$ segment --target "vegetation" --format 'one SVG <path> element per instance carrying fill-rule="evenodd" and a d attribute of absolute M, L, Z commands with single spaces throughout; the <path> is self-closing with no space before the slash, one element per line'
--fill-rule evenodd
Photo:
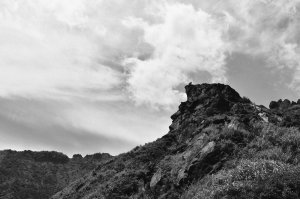
<path fill-rule="evenodd" d="M 98 154 L 82 158 L 80 155 L 74 155 L 74 159 L 64 162 L 64 155 L 48 153 L 40 155 L 33 155 L 33 160 L 39 164 L 35 169 L 28 169 L 28 160 L 17 164 L 23 167 L 17 166 L 14 161 L 5 161 L 7 166 L 3 170 L 0 166 L 0 189 L 9 198 L 9 193 L 15 193 L 24 194 L 25 198 L 43 198 L 50 193 L 50 188 L 42 189 L 41 184 L 58 184 L 57 190 L 67 183 L 61 183 L 61 179 L 69 179 L 60 176 L 77 176 L 86 168 L 87 174 L 75 181 L 71 179 L 67 182 L 73 182 L 53 196 L 52 199 L 74 199 L 78 198 L 93 199 L 212 199 L 300 199 L 300 102 L 292 102 L 286 100 L 270 103 L 270 109 L 263 106 L 257 106 L 247 98 L 241 98 L 237 92 L 227 85 L 217 84 L 208 84 L 194 85 L 190 84 L 186 86 L 187 96 L 187 101 L 181 103 L 177 112 L 171 116 L 172 120 L 169 133 L 154 142 L 139 146 L 128 152 L 115 157 L 108 157 L 92 169 L 88 161 L 100 160 L 105 156 Z M 66 169 L 56 170 L 62 165 L 72 165 L 81 161 L 82 166 L 70 170 Z M 14 175 L 18 176 L 20 172 L 24 177 L 21 183 L 15 180 L 16 185 L 7 184 Z M 33 179 L 43 179 L 43 183 L 27 184 Z M 52 165 L 51 169 L 42 167 L 47 163 Z M 32 191 L 37 187 L 42 191 Z M 10 155 L 6 158 L 17 159 Z M 38 196 L 26 193 L 39 194 Z M 30 172 L 30 177 L 26 176 Z"/>
<path fill-rule="evenodd" d="M 234 198 L 249 199 L 278 199 L 292 199 L 300 198 L 300 171 L 299 158 L 300 152 L 299 148 L 300 134 L 299 130 L 295 128 L 277 127 L 271 124 L 263 124 L 258 127 L 259 133 L 257 136 L 237 153 L 233 160 L 227 162 L 223 169 L 216 173 L 198 181 L 186 190 L 182 197 L 184 199 L 192 198 L 197 199 L 207 198 L 216 199 Z M 237 139 L 229 139 L 233 141 Z M 233 132 L 228 134 L 235 134 Z"/>
<path fill-rule="evenodd" d="M 86 174 L 97 166 L 108 157 L 104 154 L 101 160 L 99 154 L 95 155 L 99 160 L 95 160 L 92 155 L 81 158 L 77 155 L 74 158 L 70 159 L 62 153 L 45 151 L 39 152 L 28 151 L 18 152 L 10 150 L 0 151 L 0 199 L 35 199 L 48 198 L 63 188 L 70 183 Z"/>
<path fill-rule="evenodd" d="M 87 176 L 82 182 L 81 189 L 74 189 L 77 185 L 72 185 L 55 195 L 52 199 L 91 198 L 126 198 L 137 199 L 141 198 L 162 199 L 282 199 L 300 198 L 300 166 L 299 162 L 300 158 L 300 109 L 299 104 L 285 100 L 271 103 L 270 110 L 263 106 L 257 106 L 247 98 L 241 98 L 237 92 L 228 86 L 220 84 L 211 84 L 193 85 L 189 84 L 186 88 L 187 94 L 187 101 L 180 104 L 178 112 L 171 116 L 173 121 L 170 127 L 170 132 L 156 141 L 136 148 L 129 152 L 116 157 L 110 162 L 95 170 L 93 177 Z"/>

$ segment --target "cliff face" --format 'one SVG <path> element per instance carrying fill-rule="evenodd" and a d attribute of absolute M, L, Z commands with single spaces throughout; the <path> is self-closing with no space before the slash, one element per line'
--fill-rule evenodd
<path fill-rule="evenodd" d="M 96 154 L 87 156 L 83 158 L 81 155 L 74 155 L 71 159 L 62 153 L 54 152 L 36 152 L 28 151 L 18 152 L 10 150 L 3 151 L 0 151 L 0 199 L 45 199 L 62 189 L 67 185 L 92 170 L 103 161 L 108 160 L 111 156 L 107 154 Z"/>
<path fill-rule="evenodd" d="M 252 103 L 249 99 L 240 97 L 238 93 L 228 85 L 218 84 L 208 84 L 194 85 L 190 84 L 186 86 L 187 101 L 180 104 L 178 111 L 171 116 L 172 122 L 166 135 L 154 142 L 135 148 L 131 151 L 117 156 L 98 167 L 87 175 L 71 184 L 53 196 L 52 199 L 99 198 L 115 199 L 124 198 L 168 198 L 172 199 L 181 198 L 187 199 L 194 198 L 256 198 L 300 198 L 300 144 L 300 103 L 281 101 L 270 103 L 270 109 L 263 106 L 258 106 Z"/>

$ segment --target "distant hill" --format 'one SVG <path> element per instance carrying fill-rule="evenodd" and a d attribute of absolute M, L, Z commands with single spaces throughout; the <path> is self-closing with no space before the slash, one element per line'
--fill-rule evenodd
<path fill-rule="evenodd" d="M 228 85 L 218 84 L 206 84 L 194 85 L 190 84 L 185 87 L 188 101 L 181 103 L 177 112 L 171 116 L 172 123 L 167 134 L 153 142 L 137 147 L 126 153 L 114 157 L 100 158 L 99 166 L 83 170 L 76 170 L 72 166 L 73 159 L 66 163 L 63 157 L 53 155 L 49 163 L 45 163 L 43 156 L 29 161 L 22 159 L 23 166 L 17 166 L 5 175 L 7 179 L 0 182 L 10 184 L 6 187 L 2 187 L 8 197 L 0 196 L 0 198 L 9 198 L 9 194 L 15 194 L 21 187 L 26 195 L 25 185 L 30 189 L 47 184 L 47 174 L 51 176 L 56 172 L 52 185 L 57 184 L 51 191 L 59 187 L 65 187 L 50 198 L 55 199 L 173 199 L 300 199 L 300 100 L 293 102 L 286 100 L 272 101 L 269 108 L 252 103 L 248 98 L 242 97 Z M 31 185 L 27 179 L 37 179 L 32 174 L 34 170 L 44 176 L 43 180 Z M 19 179 L 17 172 L 26 177 L 19 177 L 23 183 L 22 187 L 17 184 L 11 189 L 12 179 Z M 44 194 L 49 195 L 48 189 L 41 189 L 35 194 Z M 43 167 L 44 164 L 49 165 L 54 168 L 65 168 L 58 171 L 47 166 Z M 6 161 L 0 155 L 0 167 Z M 19 159 L 12 155 L 5 155 L 9 159 Z M 85 166 L 87 160 L 83 158 L 80 162 Z M 32 168 L 32 162 L 41 166 Z M 68 179 L 68 182 L 74 181 L 66 186 L 67 182 L 60 179 Z M 8 165 L 17 164 L 12 160 Z M 1 175 L 6 173 L 1 170 Z"/>
<path fill-rule="evenodd" d="M 44 199 L 48 198 L 55 193 L 63 188 L 67 185 L 95 168 L 103 162 L 112 157 L 107 154 L 97 154 L 85 156 L 84 158 L 80 155 L 74 155 L 71 159 L 67 156 L 61 153 L 44 151 L 40 152 L 24 151 L 20 152 L 9 150 L 0 151 L 0 199 Z"/>

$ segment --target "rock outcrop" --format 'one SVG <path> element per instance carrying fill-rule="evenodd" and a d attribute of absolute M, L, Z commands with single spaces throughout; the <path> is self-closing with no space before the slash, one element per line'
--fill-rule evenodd
<path fill-rule="evenodd" d="M 53 196 L 53 199 L 96 198 L 114 199 L 119 198 L 151 198 L 155 199 L 200 198 L 300 198 L 299 192 L 300 188 L 300 179 L 285 178 L 280 182 L 280 176 L 297 175 L 297 169 L 300 162 L 300 152 L 297 147 L 300 142 L 300 120 L 299 115 L 300 109 L 297 103 L 287 101 L 272 103 L 269 109 L 263 106 L 259 106 L 251 102 L 248 98 L 242 97 L 228 85 L 218 84 L 208 84 L 194 85 L 190 84 L 186 86 L 187 101 L 181 103 L 177 112 L 171 116 L 172 120 L 169 133 L 157 140 L 115 157 L 80 180 L 75 182 Z"/>
<path fill-rule="evenodd" d="M 292 101 L 291 103 L 288 99 L 286 99 L 282 101 L 281 99 L 276 102 L 277 101 L 272 101 L 269 106 L 271 112 L 276 115 L 277 119 L 277 122 L 273 117 L 273 122 L 274 122 L 281 126 L 291 126 L 289 127 L 295 126 L 300 127 L 299 121 L 300 119 L 300 99 L 296 102 Z"/>
<path fill-rule="evenodd" d="M 169 132 L 161 138 L 153 142 L 137 147 L 126 153 L 113 157 L 102 163 L 86 175 L 70 184 L 62 190 L 53 195 L 52 199 L 75 199 L 79 198 L 88 199 L 144 199 L 191 199 L 224 199 L 228 198 L 255 199 L 277 198 L 283 199 L 300 198 L 300 140 L 300 109 L 299 102 L 281 101 L 270 103 L 270 109 L 263 106 L 259 106 L 251 102 L 248 98 L 242 97 L 228 85 L 218 84 L 206 84 L 196 85 L 190 84 L 186 86 L 187 101 L 181 103 L 177 112 L 171 116 L 172 123 L 169 127 Z M 75 159 L 82 159 L 76 155 Z"/>

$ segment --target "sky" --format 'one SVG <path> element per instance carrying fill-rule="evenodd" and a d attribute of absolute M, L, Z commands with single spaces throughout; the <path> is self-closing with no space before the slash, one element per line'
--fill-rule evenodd
<path fill-rule="evenodd" d="M 241 95 L 249 97 L 253 102 L 267 106 L 271 100 L 286 99 L 297 100 L 300 96 L 300 0 L 110 0 L 0 0 L 0 149 L 29 150 L 51 150 L 60 151 L 70 156 L 75 153 L 88 154 L 99 152 L 107 152 L 115 155 L 129 150 L 138 145 L 153 141 L 167 133 L 171 121 L 170 116 L 177 110 L 179 103 L 186 100 L 184 86 L 190 82 L 197 83 L 213 83 L 218 82 L 228 84 L 238 91 Z"/>

